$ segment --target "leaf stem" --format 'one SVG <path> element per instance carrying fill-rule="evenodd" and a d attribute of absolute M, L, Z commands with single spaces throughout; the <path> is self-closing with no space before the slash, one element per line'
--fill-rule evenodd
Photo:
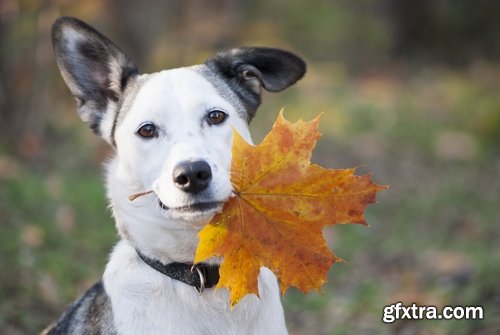
<path fill-rule="evenodd" d="M 138 198 L 149 194 L 155 192 L 152 190 L 148 190 L 150 191 L 146 191 L 133 194 L 127 197 L 131 201 L 133 201 Z"/>

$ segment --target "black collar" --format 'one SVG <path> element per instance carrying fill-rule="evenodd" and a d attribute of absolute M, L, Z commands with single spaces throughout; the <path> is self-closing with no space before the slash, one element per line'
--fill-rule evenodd
<path fill-rule="evenodd" d="M 165 264 L 157 260 L 152 259 L 146 256 L 136 249 L 136 251 L 140 258 L 148 265 L 159 272 L 172 278 L 194 287 L 200 294 L 206 288 L 210 288 L 216 285 L 219 280 L 219 266 L 215 265 L 210 265 L 203 263 L 195 264 L 197 265 L 176 262 Z"/>

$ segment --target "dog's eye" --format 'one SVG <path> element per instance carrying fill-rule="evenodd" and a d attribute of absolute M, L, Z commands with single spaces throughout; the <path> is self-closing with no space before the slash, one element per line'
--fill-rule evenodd
<path fill-rule="evenodd" d="M 227 114 L 225 112 L 218 110 L 213 110 L 209 112 L 207 116 L 207 121 L 210 125 L 214 125 L 221 124 L 227 118 Z"/>
<path fill-rule="evenodd" d="M 139 128 L 137 132 L 138 135 L 144 138 L 151 138 L 156 136 L 157 134 L 156 126 L 154 124 L 150 123 L 146 123 Z"/>

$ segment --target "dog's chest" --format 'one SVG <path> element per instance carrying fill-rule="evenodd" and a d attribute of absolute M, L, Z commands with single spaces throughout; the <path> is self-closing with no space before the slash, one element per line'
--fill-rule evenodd
<path fill-rule="evenodd" d="M 239 312 L 228 312 L 217 298 L 200 297 L 196 293 L 186 292 L 175 284 L 168 288 L 150 285 L 147 289 L 131 286 L 122 289 L 125 294 L 111 297 L 115 322 L 119 334 L 230 334 L 246 334 L 248 329 L 241 328 L 244 323 Z M 246 315 L 252 319 L 252 315 Z M 211 291 L 207 293 L 213 295 Z"/>
<path fill-rule="evenodd" d="M 114 321 L 119 334 L 177 334 L 219 334 L 223 335 L 258 334 L 287 334 L 284 327 L 283 312 L 279 300 L 277 291 L 272 279 L 270 285 L 266 283 L 261 286 L 260 299 L 255 296 L 248 296 L 232 310 L 228 306 L 228 291 L 224 289 L 215 290 L 211 288 L 200 295 L 191 287 L 183 283 L 169 278 L 153 270 L 136 258 L 133 249 L 128 247 L 122 240 L 115 250 L 104 274 L 104 284 L 111 301 L 113 311 Z M 279 329 L 273 329 L 279 325 Z"/>

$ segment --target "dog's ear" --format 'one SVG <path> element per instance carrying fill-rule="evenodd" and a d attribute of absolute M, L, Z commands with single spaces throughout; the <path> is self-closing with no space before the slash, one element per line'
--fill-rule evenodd
<path fill-rule="evenodd" d="M 260 87 L 271 92 L 278 92 L 292 85 L 304 76 L 306 69 L 306 64 L 302 59 L 290 52 L 272 48 L 257 47 L 253 48 L 238 48 L 218 53 L 217 55 L 206 62 L 216 67 L 219 72 L 226 77 L 235 78 L 257 93 L 260 93 Z"/>
<path fill-rule="evenodd" d="M 206 65 L 221 75 L 242 100 L 249 109 L 250 119 L 260 103 L 261 88 L 271 92 L 278 92 L 292 85 L 302 78 L 306 71 L 306 63 L 299 57 L 290 52 L 278 49 L 261 47 L 255 47 L 253 48 L 238 48 L 218 53 L 212 58 L 206 61 Z"/>
<path fill-rule="evenodd" d="M 64 80 L 77 101 L 77 107 L 81 118 L 97 133 L 113 144 L 114 129 L 120 102 L 123 97 L 123 93 L 127 85 L 138 73 L 137 67 L 125 56 L 123 52 L 108 39 L 93 28 L 80 20 L 69 17 L 62 17 L 57 19 L 52 28 L 52 40 L 58 66 Z"/>

